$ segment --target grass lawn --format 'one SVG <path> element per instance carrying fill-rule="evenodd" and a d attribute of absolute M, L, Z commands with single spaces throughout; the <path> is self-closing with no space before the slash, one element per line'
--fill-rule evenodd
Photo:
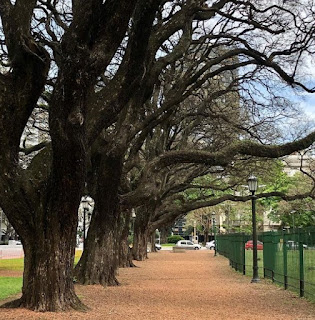
<path fill-rule="evenodd" d="M 78 262 L 81 256 L 83 251 L 81 250 L 76 250 L 75 255 L 74 264 L 76 265 Z"/>
<path fill-rule="evenodd" d="M 0 271 L 3 270 L 21 271 L 23 271 L 24 263 L 24 258 L 17 258 L 15 259 L 1 259 L 0 262 Z"/>
<path fill-rule="evenodd" d="M 304 276 L 305 296 L 314 300 L 315 298 L 315 250 L 303 250 L 304 258 Z M 299 292 L 300 279 L 299 260 L 299 250 L 287 250 L 287 267 L 288 283 L 289 289 L 294 291 Z M 274 258 L 274 272 L 275 270 L 274 278 L 277 284 L 282 287 L 284 286 L 283 282 L 284 282 L 283 251 L 278 251 Z M 252 276 L 252 251 L 245 250 L 246 275 Z M 263 251 L 258 250 L 258 257 L 259 277 L 263 278 Z"/>
<path fill-rule="evenodd" d="M 253 274 L 253 251 L 251 250 L 245 250 L 245 263 L 246 269 L 245 267 L 246 273 L 246 275 L 252 276 Z M 257 252 L 258 264 L 258 273 L 259 277 L 263 277 L 263 252 L 262 250 L 258 250 Z"/>
<path fill-rule="evenodd" d="M 21 277 L 0 277 L 0 300 L 6 299 L 10 296 L 18 293 L 21 292 L 23 278 Z M 22 258 L 19 258 L 15 259 L 1 259 L 0 262 L 0 271 L 23 271 L 24 263 L 24 259 Z M 82 252 L 82 250 L 77 250 L 75 255 L 75 259 L 74 263 L 77 264 L 81 256 Z"/>
<path fill-rule="evenodd" d="M 167 244 L 163 244 L 160 246 L 165 247 L 172 247 L 176 245 L 173 243 L 165 243 Z"/>
<path fill-rule="evenodd" d="M 0 262 L 0 271 L 3 270 L 22 271 L 23 271 L 24 265 L 24 258 L 17 258 L 15 259 L 1 259 Z M 75 254 L 75 259 L 74 263 L 77 264 L 82 254 L 82 250 L 77 250 Z"/>
<path fill-rule="evenodd" d="M 1 287 L 0 294 L 0 300 L 6 299 L 7 298 L 12 295 L 16 294 L 20 292 L 22 287 L 22 277 L 0 277 L 0 289 Z"/>

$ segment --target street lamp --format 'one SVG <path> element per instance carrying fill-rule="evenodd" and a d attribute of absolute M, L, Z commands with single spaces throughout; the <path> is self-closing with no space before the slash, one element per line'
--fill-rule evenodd
<path fill-rule="evenodd" d="M 259 282 L 258 269 L 257 248 L 257 239 L 256 218 L 256 209 L 255 205 L 256 199 L 255 193 L 257 190 L 258 186 L 258 182 L 257 178 L 253 175 L 251 175 L 248 179 L 248 183 L 249 191 L 251 192 L 252 210 L 252 227 L 253 247 L 253 277 L 251 281 L 252 283 L 256 283 Z"/>
<path fill-rule="evenodd" d="M 135 210 L 133 207 L 131 210 L 132 227 L 132 237 L 134 237 L 134 228 L 136 216 Z"/>
<path fill-rule="evenodd" d="M 84 197 L 81 201 L 83 210 L 83 250 L 84 248 L 86 236 L 86 213 L 89 212 L 89 202 L 87 198 L 88 197 Z"/>
<path fill-rule="evenodd" d="M 2 240 L 2 210 L 0 207 L 0 244 Z"/>
<path fill-rule="evenodd" d="M 213 228 L 214 238 L 214 256 L 217 256 L 217 249 L 216 234 L 216 225 L 215 212 L 213 212 L 212 215 Z"/>

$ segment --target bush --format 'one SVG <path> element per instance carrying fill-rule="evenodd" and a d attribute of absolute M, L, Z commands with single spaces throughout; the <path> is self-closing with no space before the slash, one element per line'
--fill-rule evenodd
<path fill-rule="evenodd" d="M 179 235 L 174 235 L 170 236 L 167 238 L 169 244 L 170 243 L 176 243 L 181 240 L 184 240 L 184 238 Z"/>

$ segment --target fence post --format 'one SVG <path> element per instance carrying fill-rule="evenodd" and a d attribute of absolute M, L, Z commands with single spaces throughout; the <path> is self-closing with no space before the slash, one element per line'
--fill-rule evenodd
<path fill-rule="evenodd" d="M 284 235 L 283 238 L 283 249 L 282 247 L 283 255 L 283 266 L 284 284 L 284 288 L 286 291 L 288 287 L 288 283 L 287 266 L 287 246 L 286 235 Z"/>
<path fill-rule="evenodd" d="M 246 269 L 245 262 L 246 264 L 245 251 L 245 236 L 243 232 L 242 237 L 242 247 L 243 257 L 242 261 L 243 265 L 243 275 L 247 274 L 246 273 Z"/>
<path fill-rule="evenodd" d="M 299 249 L 299 259 L 300 277 L 300 297 L 304 297 L 304 259 L 303 244 L 300 238 L 300 230 L 298 231 Z"/>

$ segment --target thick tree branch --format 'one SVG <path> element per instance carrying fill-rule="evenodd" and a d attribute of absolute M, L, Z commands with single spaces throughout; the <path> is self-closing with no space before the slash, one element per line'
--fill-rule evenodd
<path fill-rule="evenodd" d="M 211 153 L 206 151 L 171 151 L 164 154 L 152 162 L 151 166 L 157 168 L 168 166 L 177 163 L 195 163 L 204 164 L 212 166 L 227 166 L 233 159 L 237 155 L 247 155 L 265 158 L 279 158 L 283 156 L 288 155 L 296 151 L 305 149 L 315 142 L 315 131 L 301 139 L 281 145 L 263 145 L 250 141 L 237 141 L 232 145 L 223 149 L 220 151 Z"/>

